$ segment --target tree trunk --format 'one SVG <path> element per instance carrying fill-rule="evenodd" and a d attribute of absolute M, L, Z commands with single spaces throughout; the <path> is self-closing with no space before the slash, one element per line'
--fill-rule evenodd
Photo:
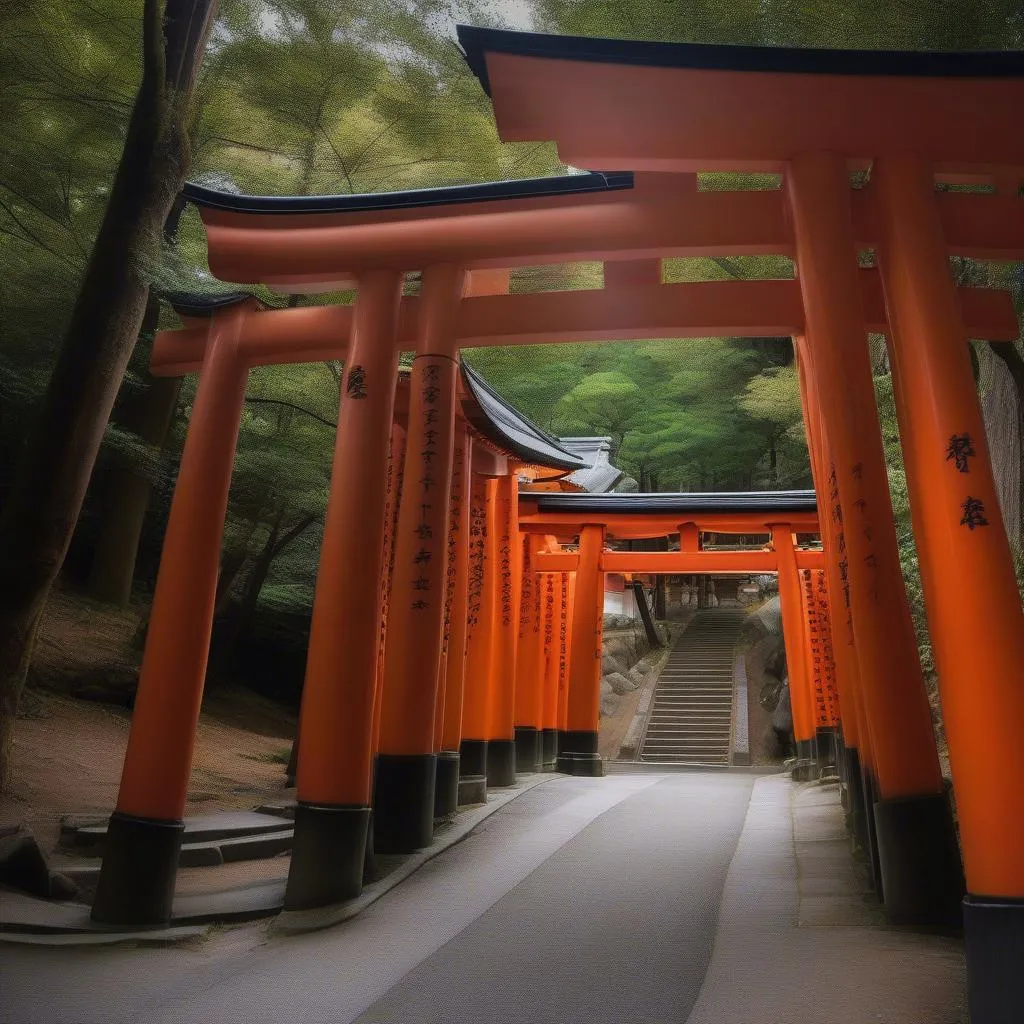
<path fill-rule="evenodd" d="M 144 73 L 126 131 L 125 144 L 107 205 L 39 414 L 25 445 L 0 518 L 0 735 L 0 792 L 10 786 L 14 720 L 45 601 L 65 557 L 110 414 L 145 313 L 152 267 L 158 259 L 161 231 L 189 167 L 188 116 L 196 66 L 209 28 L 214 0 L 168 0 L 163 10 L 158 0 L 145 0 L 143 17 Z"/>
<path fill-rule="evenodd" d="M 88 592 L 93 598 L 120 606 L 129 602 L 142 529 L 153 486 L 146 475 L 129 466 L 114 466 L 106 475 L 102 517 L 88 582 Z M 169 437 L 180 390 L 180 378 L 154 377 L 145 370 L 146 388 L 141 394 L 126 397 L 112 419 L 123 429 L 138 435 L 144 443 L 162 450 Z M 168 245 L 176 242 L 181 219 L 186 205 L 184 198 L 179 193 L 164 224 L 163 236 Z M 138 338 L 146 339 L 155 333 L 160 313 L 160 296 L 151 291 Z"/>
<path fill-rule="evenodd" d="M 214 674 L 226 675 L 233 651 L 248 629 L 253 619 L 260 595 L 274 560 L 290 543 L 301 535 L 317 518 L 312 515 L 307 515 L 281 535 L 280 528 L 283 517 L 283 508 L 273 525 L 263 548 L 255 560 L 241 600 L 234 610 L 226 639 L 220 647 L 217 670 Z"/>

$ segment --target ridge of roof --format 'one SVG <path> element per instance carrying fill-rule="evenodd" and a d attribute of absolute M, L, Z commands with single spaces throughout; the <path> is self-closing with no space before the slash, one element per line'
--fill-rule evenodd
<path fill-rule="evenodd" d="M 201 208 L 241 213 L 267 214 L 347 213 L 407 209 L 479 202 L 593 193 L 633 189 L 633 172 L 618 171 L 614 172 L 589 171 L 583 173 L 373 193 L 311 196 L 256 196 L 213 189 L 190 181 L 184 185 L 182 193 L 186 200 Z"/>
<path fill-rule="evenodd" d="M 524 32 L 457 25 L 457 35 L 467 63 L 487 95 L 491 95 L 485 56 L 487 52 L 576 61 L 709 70 L 844 75 L 869 75 L 945 77 L 1024 77 L 1024 51 L 861 50 L 642 41 Z"/>
<path fill-rule="evenodd" d="M 484 419 L 473 421 L 473 425 L 482 433 L 530 463 L 568 471 L 586 468 L 588 464 L 578 456 L 562 447 L 557 438 L 543 430 L 502 398 L 479 373 L 464 360 L 460 360 L 460 368 L 467 391 L 482 412 Z"/>
<path fill-rule="evenodd" d="M 614 493 L 593 494 L 587 493 L 529 492 L 521 496 L 525 499 L 537 502 L 538 511 L 569 511 L 639 513 L 648 513 L 704 511 L 749 511 L 756 512 L 779 511 L 814 511 L 818 508 L 814 490 L 785 491 L 732 492 Z"/>

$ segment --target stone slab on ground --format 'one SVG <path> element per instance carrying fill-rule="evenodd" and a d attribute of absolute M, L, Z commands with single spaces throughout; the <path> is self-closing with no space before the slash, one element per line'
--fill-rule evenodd
<path fill-rule="evenodd" d="M 227 811 L 210 814 L 184 817 L 185 830 L 183 842 L 188 844 L 207 843 L 291 829 L 294 823 L 290 819 L 253 811 Z M 101 824 L 87 825 L 62 831 L 62 841 L 69 841 L 76 846 L 99 845 L 108 830 L 105 822 Z"/>
<path fill-rule="evenodd" d="M 837 787 L 795 783 L 780 775 L 757 779 L 741 837 L 726 880 L 714 950 L 701 993 L 686 1024 L 797 1024 L 827 1020 L 829 1024 L 955 1024 L 966 1020 L 963 945 L 958 939 L 889 927 L 849 852 Z"/>

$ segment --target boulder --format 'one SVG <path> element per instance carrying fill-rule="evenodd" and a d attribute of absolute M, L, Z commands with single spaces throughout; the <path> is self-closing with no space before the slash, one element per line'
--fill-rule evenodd
<path fill-rule="evenodd" d="M 620 699 L 616 694 L 610 683 L 606 679 L 602 679 L 600 689 L 600 714 L 602 718 L 611 714 L 617 709 Z"/>
<path fill-rule="evenodd" d="M 625 675 L 617 672 L 606 677 L 607 682 L 609 683 L 614 693 L 620 696 L 633 691 L 637 688 L 637 684 Z"/>
<path fill-rule="evenodd" d="M 650 669 L 642 659 L 629 670 L 628 677 L 638 687 L 643 683 Z"/>
<path fill-rule="evenodd" d="M 602 657 L 602 675 L 607 677 L 613 674 L 626 672 L 629 669 L 622 659 L 614 654 L 606 652 Z"/>

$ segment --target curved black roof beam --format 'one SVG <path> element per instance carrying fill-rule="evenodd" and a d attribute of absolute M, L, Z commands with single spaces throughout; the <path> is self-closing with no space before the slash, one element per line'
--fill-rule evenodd
<path fill-rule="evenodd" d="M 498 395 L 478 372 L 462 360 L 461 365 L 462 377 L 466 390 L 480 411 L 480 415 L 473 415 L 471 410 L 467 410 L 467 418 L 478 431 L 501 447 L 514 453 L 528 462 L 568 471 L 587 468 L 585 461 L 561 446 L 556 438 L 542 430 Z"/>
<path fill-rule="evenodd" d="M 457 32 L 467 63 L 489 97 L 490 91 L 485 55 L 489 52 L 598 63 L 731 71 L 873 76 L 978 77 L 1024 77 L 1024 51 L 889 51 L 654 42 L 520 32 L 457 25 Z"/>
<path fill-rule="evenodd" d="M 520 498 L 537 503 L 538 512 L 592 512 L 628 514 L 652 514 L 710 512 L 812 512 L 818 509 L 814 490 L 793 491 L 680 493 L 623 493 L 601 494 L 546 492 L 523 493 Z"/>
<path fill-rule="evenodd" d="M 348 213 L 410 209 L 480 202 L 575 195 L 633 189 L 633 172 L 588 172 L 526 179 L 376 193 L 323 196 L 299 196 L 283 197 L 246 195 L 212 189 L 193 183 L 186 183 L 181 194 L 197 207 L 234 212 L 260 214 L 305 214 Z"/>
<path fill-rule="evenodd" d="M 246 300 L 255 298 L 259 301 L 258 297 L 246 292 L 239 291 L 213 294 L 178 292 L 162 292 L 161 297 L 180 315 L 191 317 L 211 317 L 216 310 L 236 305 Z"/>

